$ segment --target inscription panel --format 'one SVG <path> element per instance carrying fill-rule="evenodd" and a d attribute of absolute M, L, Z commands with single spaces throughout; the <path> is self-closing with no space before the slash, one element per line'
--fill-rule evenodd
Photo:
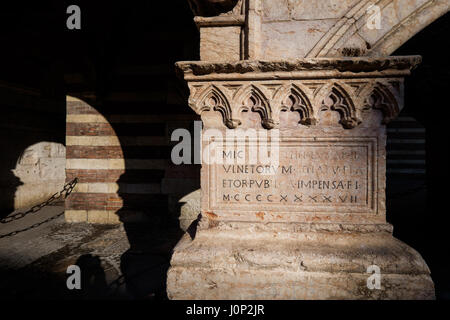
<path fill-rule="evenodd" d="M 374 213 L 376 209 L 376 179 L 377 175 L 376 160 L 376 138 L 354 138 L 320 139 L 296 138 L 280 142 L 279 149 L 279 161 L 274 163 L 257 163 L 251 164 L 244 161 L 240 163 L 226 163 L 231 158 L 235 159 L 246 155 L 241 150 L 248 152 L 248 147 L 236 144 L 224 143 L 223 147 L 217 149 L 218 153 L 224 160 L 222 164 L 209 165 L 209 209 L 214 210 L 224 210 L 288 212 L 304 213 L 308 212 L 365 213 Z"/>

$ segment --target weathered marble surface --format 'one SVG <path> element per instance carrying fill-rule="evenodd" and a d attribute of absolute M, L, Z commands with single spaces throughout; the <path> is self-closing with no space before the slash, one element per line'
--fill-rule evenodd
<path fill-rule="evenodd" d="M 228 26 L 226 27 L 213 27 L 201 28 L 200 33 L 200 56 L 201 60 L 217 61 L 238 60 L 240 59 L 240 47 L 239 42 L 241 30 L 239 26 Z"/>
<path fill-rule="evenodd" d="M 384 1 L 370 0 L 319 0 L 315 1 L 295 0 L 265 0 L 233 1 L 221 0 L 201 1 L 191 1 L 195 16 L 205 16 L 209 18 L 209 23 L 219 22 L 228 17 L 235 21 L 234 25 L 239 27 L 242 31 L 239 39 L 226 38 L 222 44 L 234 48 L 240 48 L 241 56 L 247 59 L 261 59 L 265 60 L 294 59 L 306 57 L 353 56 L 386 56 L 390 54 L 418 32 L 450 10 L 450 2 L 446 0 L 388 0 Z M 222 60 L 236 61 L 234 57 L 226 55 L 227 49 Z M 375 18 L 380 22 L 375 28 L 373 22 Z M 197 23 L 201 30 L 207 25 Z M 210 60 L 205 54 L 203 60 Z"/>
<path fill-rule="evenodd" d="M 256 226 L 243 229 L 218 230 L 213 228 L 199 232 L 193 241 L 187 234 L 176 247 L 168 275 L 168 294 L 170 299 L 430 299 L 434 298 L 434 288 L 427 265 L 416 251 L 395 238 L 388 232 L 330 232 L 325 230 L 310 232 L 283 232 L 274 226 L 272 231 L 260 231 Z M 381 290 L 370 290 L 367 286 L 368 273 L 366 268 L 371 265 L 379 265 L 381 272 Z"/>
<path fill-rule="evenodd" d="M 46 200 L 63 188 L 65 179 L 65 160 L 66 153 L 65 146 L 59 143 L 41 142 L 30 146 L 24 151 L 18 160 L 16 167 L 12 170 L 13 174 L 20 180 L 21 185 L 18 186 L 14 197 L 14 208 L 24 208 Z"/>
<path fill-rule="evenodd" d="M 417 252 L 392 236 L 392 227 L 386 221 L 385 198 L 385 167 L 386 123 L 397 116 L 403 106 L 403 79 L 420 60 L 416 55 L 411 57 L 302 59 L 290 61 L 188 62 L 177 63 L 178 72 L 187 82 L 190 89 L 189 106 L 203 118 L 202 150 L 212 151 L 222 162 L 204 162 L 201 171 L 201 216 L 195 236 L 186 235 L 174 250 L 167 282 L 169 298 L 177 299 L 434 299 L 434 289 L 428 267 Z M 246 155 L 257 140 L 245 137 L 251 128 L 266 133 L 279 132 L 279 158 L 267 167 L 260 162 L 252 163 Z M 381 271 L 381 290 L 370 290 L 367 286 L 367 267 L 377 265 Z M 209 133 L 212 128 L 216 133 L 213 144 Z"/>

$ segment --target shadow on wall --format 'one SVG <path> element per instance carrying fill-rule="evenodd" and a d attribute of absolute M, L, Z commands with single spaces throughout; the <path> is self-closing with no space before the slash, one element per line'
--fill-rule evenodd
<path fill-rule="evenodd" d="M 178 99 L 169 93 L 177 90 L 173 63 L 180 60 L 198 60 L 198 34 L 188 4 L 180 0 L 175 7 L 172 2 L 161 3 L 165 8 L 156 10 L 152 2 L 130 5 L 83 1 L 82 31 L 68 31 L 64 36 L 67 46 L 62 52 L 59 38 L 47 36 L 53 28 L 53 15 L 41 10 L 42 4 L 30 11 L 35 19 L 41 19 L 37 25 L 52 26 L 43 31 L 32 24 L 32 28 L 24 30 L 24 35 L 37 34 L 35 42 L 26 42 L 9 28 L 4 28 L 6 38 L 29 45 L 34 50 L 26 50 L 27 46 L 17 46 L 17 51 L 3 50 L 12 54 L 4 59 L 11 67 L 11 74 L 39 78 L 36 71 L 24 68 L 26 73 L 17 73 L 18 67 L 26 64 L 21 51 L 29 53 L 28 60 L 37 62 L 43 74 L 50 74 L 45 63 L 33 56 L 43 52 L 45 62 L 54 63 L 64 60 L 64 80 L 60 73 L 53 83 L 37 81 L 42 90 L 61 89 L 63 93 L 83 97 L 79 92 L 94 92 L 98 100 L 88 102 L 92 107 L 89 115 L 101 114 L 107 121 L 102 123 L 79 122 L 66 134 L 94 140 L 103 136 L 116 137 L 114 145 L 92 145 L 74 142 L 66 148 L 67 159 L 83 160 L 71 162 L 80 169 L 87 163 L 99 163 L 106 159 L 125 159 L 114 164 L 122 168 L 102 169 L 90 176 L 88 171 L 79 181 L 80 188 L 93 187 L 80 192 L 74 191 L 66 202 L 97 204 L 97 216 L 91 218 L 102 218 L 98 211 L 111 211 L 119 215 L 124 225 L 131 248 L 122 258 L 122 267 L 131 291 L 138 297 L 146 297 L 150 292 L 163 291 L 165 272 L 170 260 L 171 250 L 183 232 L 179 225 L 180 199 L 199 188 L 199 167 L 185 166 L 174 168 L 170 161 L 170 133 L 175 128 L 190 128 L 196 117 L 187 105 L 185 97 Z M 48 101 L 41 98 L 39 91 L 26 93 L 22 90 L 12 90 L 0 86 L 0 99 L 2 114 L 0 118 L 0 150 L 8 150 L 0 158 L 0 215 L 6 216 L 13 209 L 15 193 L 23 184 L 11 170 L 15 170 L 19 159 L 27 159 L 26 149 L 42 141 L 65 144 L 65 100 Z M 71 181 L 68 169 L 66 179 Z M 58 10 L 65 17 L 65 10 Z M 140 287 L 146 283 L 149 287 Z"/>
<path fill-rule="evenodd" d="M 134 151 L 124 148 L 125 166 L 131 168 L 119 177 L 118 181 L 119 187 L 118 194 L 123 200 L 123 206 L 117 213 L 124 225 L 131 248 L 121 256 L 121 267 L 130 293 L 137 298 L 147 298 L 166 299 L 166 277 L 173 249 L 184 233 L 197 217 L 200 212 L 199 167 L 194 165 L 186 165 L 176 166 L 171 163 L 170 152 L 171 146 L 148 147 L 147 157 L 153 154 L 152 149 L 161 148 L 167 149 L 163 159 L 165 166 L 162 171 L 150 166 L 140 169 L 147 170 L 156 170 L 147 175 L 143 171 L 142 175 L 135 171 Z M 149 184 L 155 184 L 159 186 L 161 194 L 130 194 L 130 183 L 134 185 L 143 185 L 144 190 L 150 190 Z M 169 142 L 170 134 L 166 138 Z"/>
<path fill-rule="evenodd" d="M 14 210 L 38 203 L 45 200 L 59 189 L 64 184 L 64 175 L 65 159 L 64 148 L 65 124 L 64 101 L 45 99 L 37 92 L 12 85 L 7 85 L 0 83 L 0 149 L 2 153 L 0 160 L 0 219 L 6 216 Z"/>
<path fill-rule="evenodd" d="M 113 37 L 109 42 L 103 38 L 99 39 L 96 33 L 86 34 L 83 45 L 74 46 L 74 60 L 86 53 L 85 47 L 92 48 L 105 46 L 92 58 L 96 82 L 89 85 L 90 91 L 95 92 L 90 100 L 86 94 L 70 93 L 85 102 L 89 106 L 68 111 L 68 119 L 78 117 L 95 118 L 102 123 L 67 123 L 67 135 L 84 135 L 88 139 L 109 141 L 109 144 L 67 145 L 67 159 L 88 158 L 92 160 L 116 159 L 114 169 L 84 170 L 85 176 L 80 176 L 79 186 L 87 183 L 108 186 L 108 191 L 85 192 L 84 196 L 74 192 L 66 203 L 78 199 L 92 199 L 91 203 L 100 202 L 100 206 L 91 209 L 115 211 L 123 223 L 130 245 L 130 250 L 122 256 L 122 269 L 131 291 L 137 297 L 146 297 L 149 293 L 164 292 L 165 274 L 170 262 L 171 252 L 189 223 L 197 218 L 199 206 L 196 202 L 199 192 L 191 194 L 200 188 L 200 167 L 196 165 L 173 165 L 170 158 L 172 146 L 177 143 L 170 141 L 172 131 L 178 128 L 193 130 L 193 121 L 199 118 L 187 105 L 187 86 L 181 87 L 175 76 L 174 63 L 181 60 L 198 60 L 198 32 L 192 20 L 192 14 L 186 2 L 181 1 L 176 10 L 171 3 L 163 4 L 166 8 L 155 11 L 150 2 L 132 9 L 113 11 L 121 14 L 121 21 L 126 23 L 111 26 Z M 84 22 L 89 33 L 100 26 L 94 11 L 89 10 L 95 19 L 90 25 L 89 15 Z M 68 168 L 66 180 L 71 180 L 76 172 Z M 150 19 L 141 16 L 146 12 L 156 12 Z M 88 211 L 88 220 L 93 220 Z"/>
<path fill-rule="evenodd" d="M 91 222 L 113 222 L 109 215 L 117 215 L 123 224 L 131 248 L 121 256 L 121 267 L 129 292 L 137 298 L 165 298 L 165 280 L 173 248 L 189 225 L 199 215 L 199 165 L 174 165 L 171 160 L 172 146 L 178 142 L 170 142 L 171 132 L 179 127 L 193 131 L 193 121 L 198 117 L 186 106 L 168 105 L 164 112 L 141 102 L 100 101 L 70 98 L 68 102 L 67 117 L 67 182 L 78 176 L 79 182 L 73 193 L 66 201 L 66 212 L 87 212 L 87 220 Z"/>
<path fill-rule="evenodd" d="M 81 112 L 104 117 L 105 123 L 99 125 L 77 124 L 78 130 L 83 128 L 85 135 L 116 136 L 111 146 L 81 146 L 77 152 L 91 153 L 90 158 L 125 159 L 120 162 L 113 162 L 121 168 L 102 170 L 96 182 L 111 186 L 107 194 L 91 196 L 106 204 L 100 210 L 112 210 L 119 216 L 128 237 L 130 248 L 122 257 L 122 270 L 130 292 L 139 298 L 149 297 L 149 294 L 159 292 L 162 298 L 165 294 L 165 274 L 170 262 L 172 249 L 183 233 L 180 223 L 180 199 L 200 188 L 199 178 L 200 166 L 188 165 L 174 166 L 170 159 L 172 144 L 170 140 L 171 132 L 177 128 L 193 129 L 193 120 L 199 119 L 188 106 L 186 97 L 179 94 L 187 88 L 181 88 L 175 75 L 174 62 L 184 60 L 198 60 L 199 36 L 198 31 L 192 19 L 192 14 L 186 1 L 178 1 L 175 7 L 172 2 L 160 2 L 157 11 L 153 3 L 148 1 L 131 6 L 121 3 L 102 6 L 92 2 L 83 4 L 84 16 L 82 33 L 68 33 L 67 38 L 75 43 L 68 52 L 71 67 L 76 60 L 82 65 L 73 74 L 82 73 L 83 64 L 79 57 L 85 57 L 91 66 L 84 79 L 93 79 L 86 90 L 78 90 L 84 83 L 74 84 L 74 90 L 68 90 L 69 94 L 84 100 L 94 109 Z M 86 91 L 94 92 L 90 101 L 83 98 Z M 68 145 L 67 154 L 72 157 L 75 149 Z M 81 197 L 75 193 L 70 198 Z"/>
<path fill-rule="evenodd" d="M 139 142 L 139 136 L 146 137 L 148 145 L 131 146 L 127 138 L 129 126 L 116 126 L 116 130 L 122 145 L 126 169 L 117 182 L 119 186 L 118 195 L 122 198 L 123 204 L 121 209 L 116 212 L 123 223 L 131 248 L 121 256 L 121 267 L 130 293 L 137 298 L 149 298 L 153 293 L 157 299 L 164 299 L 166 295 L 165 287 L 167 274 L 173 249 L 191 222 L 195 219 L 199 212 L 199 200 L 192 196 L 200 188 L 199 175 L 199 166 L 193 165 L 174 166 L 170 157 L 173 144 L 170 140 L 171 131 L 176 128 L 192 129 L 193 121 L 196 117 L 188 107 L 182 111 L 175 107 L 176 116 L 185 120 L 177 121 L 170 120 L 174 115 L 150 115 L 152 121 L 159 118 L 162 123 L 142 124 L 143 131 L 139 131 L 140 124 L 134 124 L 131 130 Z M 153 145 L 152 140 L 159 141 L 160 137 L 164 138 L 161 145 Z M 170 108 L 165 111 L 170 113 Z"/>

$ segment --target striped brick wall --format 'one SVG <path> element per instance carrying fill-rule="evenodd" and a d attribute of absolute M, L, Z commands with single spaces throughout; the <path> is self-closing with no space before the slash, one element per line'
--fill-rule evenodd
<path fill-rule="evenodd" d="M 416 119 L 411 116 L 403 113 L 402 115 L 390 123 L 387 128 L 387 172 L 388 178 L 411 179 L 425 180 L 426 170 L 426 149 L 425 145 L 426 139 L 426 133 L 425 129 Z"/>
<path fill-rule="evenodd" d="M 74 191 L 66 201 L 66 220 L 70 222 L 115 223 L 122 221 L 131 221 L 160 220 L 169 217 L 177 218 L 180 213 L 180 198 L 199 188 L 199 167 L 194 165 L 175 166 L 171 163 L 170 156 L 172 145 L 170 138 L 171 131 L 179 127 L 190 128 L 196 115 L 190 114 L 173 113 L 173 108 L 165 108 L 166 113 L 153 114 L 150 109 L 137 110 L 137 103 L 131 99 L 126 104 L 112 100 L 103 103 L 101 107 L 95 107 L 79 99 L 67 96 L 66 142 L 66 182 L 78 177 L 79 181 Z"/>
<path fill-rule="evenodd" d="M 426 129 L 412 116 L 402 112 L 400 116 L 389 124 L 387 128 L 387 160 L 386 167 L 387 179 L 386 183 L 387 205 L 388 211 L 396 212 L 397 219 L 400 217 L 402 212 L 411 212 L 421 207 L 426 202 L 427 190 L 426 182 L 427 180 L 426 155 Z M 396 219 L 394 216 L 390 219 Z"/>

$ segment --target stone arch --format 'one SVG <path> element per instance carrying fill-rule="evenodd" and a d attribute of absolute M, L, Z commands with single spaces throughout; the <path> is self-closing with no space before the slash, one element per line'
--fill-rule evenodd
<path fill-rule="evenodd" d="M 238 120 L 232 118 L 232 110 L 229 102 L 225 94 L 216 86 L 212 85 L 203 90 L 199 98 L 190 102 L 191 106 L 199 115 L 203 112 L 212 110 L 220 112 L 222 116 L 224 124 L 231 129 L 236 128 L 241 122 Z"/>
<path fill-rule="evenodd" d="M 341 118 L 340 122 L 343 127 L 347 129 L 353 128 L 360 124 L 361 120 L 358 115 L 358 111 L 355 106 L 350 96 L 347 92 L 343 87 L 343 86 L 335 82 L 334 84 L 327 87 L 327 93 L 324 97 L 320 104 L 320 111 L 330 110 L 338 112 Z"/>
<path fill-rule="evenodd" d="M 408 3 L 402 0 L 360 0 L 332 27 L 327 31 L 308 53 L 305 57 L 346 56 L 385 56 L 389 55 L 417 33 L 450 10 L 450 2 L 443 0 L 425 0 Z M 367 25 L 368 20 L 373 16 L 368 8 L 373 5 L 379 6 L 382 20 L 380 29 L 370 29 Z"/>
<path fill-rule="evenodd" d="M 443 0 L 445 1 L 429 1 L 412 13 L 379 39 L 372 47 L 368 53 L 371 56 L 384 56 L 389 55 L 420 31 L 445 14 L 450 10 L 450 2 Z"/>
<path fill-rule="evenodd" d="M 273 111 L 271 107 L 270 103 L 266 96 L 261 89 L 253 85 L 249 85 L 240 90 L 236 95 L 235 100 L 237 102 L 237 106 L 239 106 L 239 112 L 246 111 L 251 111 L 259 113 L 261 117 L 261 122 L 263 127 L 267 129 L 275 128 L 279 124 L 273 116 Z"/>
<path fill-rule="evenodd" d="M 279 89 L 275 96 L 274 100 L 279 108 L 279 112 L 286 111 L 297 111 L 300 115 L 300 123 L 304 125 L 313 125 L 317 123 L 316 116 L 310 100 L 303 90 L 298 86 L 294 84 L 290 84 Z"/>
<path fill-rule="evenodd" d="M 391 91 L 387 87 L 381 83 L 377 82 L 374 86 L 371 94 L 367 97 L 365 106 L 369 108 L 380 109 L 383 113 L 383 124 L 386 124 L 396 117 L 400 110 L 399 106 L 395 97 Z"/>

